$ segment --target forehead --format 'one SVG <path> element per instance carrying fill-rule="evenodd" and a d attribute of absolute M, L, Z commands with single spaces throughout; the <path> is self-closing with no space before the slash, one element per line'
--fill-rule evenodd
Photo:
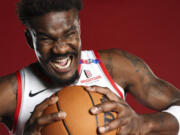
<path fill-rule="evenodd" d="M 73 25 L 76 25 L 78 21 L 78 19 L 76 11 L 73 9 L 67 11 L 51 12 L 42 16 L 36 17 L 32 19 L 30 23 L 31 23 L 31 27 L 36 31 L 46 32 L 50 33 L 59 32 L 57 33 L 61 32 L 60 33 L 69 28 Z"/>

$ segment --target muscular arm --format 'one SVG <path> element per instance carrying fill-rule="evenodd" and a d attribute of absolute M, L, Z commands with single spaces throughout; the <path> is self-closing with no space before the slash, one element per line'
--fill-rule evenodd
<path fill-rule="evenodd" d="M 112 50 L 100 51 L 99 51 L 101 58 L 114 80 L 120 85 L 128 92 L 136 98 L 139 102 L 148 107 L 155 110 L 160 111 L 169 107 L 172 105 L 180 105 L 180 91 L 176 88 L 167 82 L 162 80 L 154 75 L 148 66 L 140 59 L 133 55 L 120 50 L 114 49 L 110 49 Z M 166 113 L 164 113 L 158 112 L 158 113 L 146 115 L 141 115 L 144 119 L 148 126 L 148 132 L 151 132 L 151 134 L 155 134 L 157 133 L 159 135 L 160 133 L 165 134 L 169 134 L 173 135 L 173 133 L 177 133 L 178 127 L 177 120 L 172 116 Z"/>
<path fill-rule="evenodd" d="M 16 106 L 16 97 L 17 85 L 17 81 L 16 74 L 10 74 L 10 75 L 3 77 L 0 78 L 0 116 L 3 122 L 5 122 L 5 124 L 7 124 L 9 128 L 11 127 L 12 123 L 13 116 L 15 112 Z M 11 121 L 8 120 L 11 119 Z"/>

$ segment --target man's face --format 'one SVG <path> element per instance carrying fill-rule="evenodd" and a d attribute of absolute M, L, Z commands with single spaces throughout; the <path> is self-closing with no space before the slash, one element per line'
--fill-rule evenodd
<path fill-rule="evenodd" d="M 39 62 L 48 75 L 52 78 L 61 82 L 66 82 L 72 80 L 77 75 L 77 71 L 80 59 L 81 51 L 81 46 L 80 33 L 79 22 L 76 11 L 72 9 L 71 10 L 58 12 L 51 12 L 43 16 L 37 17 L 32 19 L 30 31 L 33 43 L 33 46 L 37 57 Z"/>

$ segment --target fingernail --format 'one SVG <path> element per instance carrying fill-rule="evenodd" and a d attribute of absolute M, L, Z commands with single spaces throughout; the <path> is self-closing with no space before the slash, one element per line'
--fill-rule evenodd
<path fill-rule="evenodd" d="M 96 112 L 97 114 L 98 108 L 96 107 L 94 107 L 90 109 L 91 113 L 95 114 Z"/>
<path fill-rule="evenodd" d="M 57 101 L 59 99 L 57 98 L 59 97 L 55 96 L 51 98 L 53 101 Z"/>
<path fill-rule="evenodd" d="M 64 112 L 59 112 L 58 115 L 58 117 L 62 118 L 63 117 L 64 118 L 68 115 Z"/>
<path fill-rule="evenodd" d="M 104 127 L 99 127 L 99 131 L 100 133 L 104 133 L 106 130 L 106 128 Z"/>

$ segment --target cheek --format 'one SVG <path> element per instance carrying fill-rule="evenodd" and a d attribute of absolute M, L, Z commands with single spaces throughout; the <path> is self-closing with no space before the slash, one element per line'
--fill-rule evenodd
<path fill-rule="evenodd" d="M 79 48 L 81 49 L 81 38 L 79 33 L 76 38 L 76 39 L 78 43 Z"/>
<path fill-rule="evenodd" d="M 38 44 L 36 49 L 35 47 L 35 52 L 37 57 L 39 57 L 37 58 L 42 60 L 45 61 L 47 60 L 49 56 L 50 48 L 51 47 L 47 46 L 44 45 Z"/>
<path fill-rule="evenodd" d="M 76 35 L 76 37 L 75 35 L 71 41 L 71 45 L 72 43 L 78 50 L 81 49 L 81 41 L 80 36 Z"/>

